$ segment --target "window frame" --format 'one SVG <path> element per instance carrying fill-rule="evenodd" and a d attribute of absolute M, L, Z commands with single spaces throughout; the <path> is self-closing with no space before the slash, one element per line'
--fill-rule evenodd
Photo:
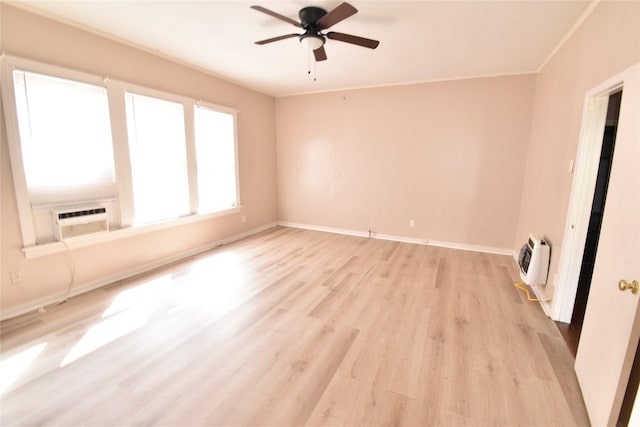
<path fill-rule="evenodd" d="M 192 141 L 193 141 L 194 167 L 189 169 L 191 171 L 195 174 L 194 178 L 197 184 L 197 163 L 196 142 L 195 109 L 200 108 L 212 110 L 218 112 L 232 115 L 233 119 L 234 151 L 235 166 L 234 164 L 236 189 L 236 207 L 241 206 L 240 195 L 240 184 L 238 148 L 238 110 L 204 101 L 196 101 L 191 110 L 192 118 L 194 122 L 192 128 L 194 133 Z M 195 194 L 192 195 L 192 200 L 198 200 L 198 188 L 196 184 L 195 190 Z M 196 210 L 191 212 L 197 212 L 197 206 Z"/>
<path fill-rule="evenodd" d="M 78 247 L 83 247 L 186 224 L 231 214 L 242 212 L 239 172 L 238 145 L 238 110 L 228 107 L 130 83 L 19 57 L 3 54 L 0 58 L 0 84 L 3 88 L 2 93 L 9 153 L 24 253 L 29 258 L 51 254 Z M 108 99 L 117 194 L 116 204 L 119 215 L 119 228 L 105 233 L 79 237 L 62 242 L 56 241 L 37 244 L 33 209 L 31 205 L 26 180 L 18 123 L 13 72 L 16 68 L 21 70 L 75 81 L 105 87 Z M 189 190 L 190 214 L 182 217 L 149 224 L 134 225 L 133 193 L 126 113 L 125 92 L 136 93 L 183 104 Z M 203 214 L 198 214 L 197 166 L 195 148 L 195 111 L 196 105 L 233 115 L 237 207 Z"/>
<path fill-rule="evenodd" d="M 124 130 L 127 134 L 118 139 L 121 144 L 120 150 L 124 152 L 126 150 L 128 173 L 127 179 L 128 189 L 128 193 L 127 203 L 125 207 L 126 211 L 121 208 L 123 219 L 123 227 L 125 218 L 127 221 L 126 226 L 138 227 L 146 225 L 144 224 L 136 225 L 135 218 L 135 205 L 133 191 L 132 163 L 131 162 L 128 128 L 128 124 L 126 120 L 126 94 L 129 93 L 177 103 L 183 105 L 183 117 L 185 136 L 185 145 L 187 165 L 187 176 L 189 192 L 190 210 L 188 216 L 195 214 L 193 203 L 193 192 L 192 187 L 198 183 L 194 181 L 195 175 L 191 172 L 195 165 L 192 158 L 194 141 L 191 139 L 189 129 L 193 127 L 193 115 L 189 116 L 188 110 L 196 102 L 190 98 L 116 80 L 109 80 L 106 87 L 112 87 L 114 91 L 120 92 L 117 96 L 122 99 L 122 104 L 118 106 L 119 110 L 119 114 L 123 114 L 124 122 Z"/>
<path fill-rule="evenodd" d="M 52 186 L 50 181 L 45 184 L 50 191 L 34 190 L 28 190 L 30 201 L 34 209 L 55 206 L 62 206 L 70 204 L 81 204 L 88 200 L 93 202 L 100 201 L 110 201 L 116 199 L 115 176 L 113 161 L 112 138 L 110 132 L 110 119 L 108 105 L 108 97 L 105 85 L 98 81 L 90 82 L 74 79 L 62 79 L 56 76 L 28 71 L 15 66 L 10 74 L 14 84 L 13 93 L 16 107 L 19 111 L 17 99 L 23 98 L 25 105 L 29 105 L 33 99 L 31 91 L 33 88 L 31 84 L 44 80 L 48 83 L 58 82 L 73 88 L 81 93 L 90 87 L 92 92 L 96 90 L 100 91 L 100 117 L 103 121 L 97 125 L 105 127 L 100 130 L 109 131 L 108 135 L 99 133 L 83 134 L 82 141 L 102 138 L 99 148 L 107 156 L 112 156 L 108 158 L 101 156 L 102 161 L 107 162 L 98 166 L 109 172 L 108 182 L 102 179 L 99 185 L 104 188 L 95 188 L 88 190 L 81 186 L 87 184 L 78 181 L 78 187 L 74 187 L 75 183 L 70 185 L 56 184 Z M 38 123 L 38 113 L 32 113 L 31 108 L 27 107 L 25 122 L 18 122 L 18 131 L 22 139 L 22 133 L 26 130 L 30 133 Z M 24 91 L 16 92 L 16 72 L 24 74 Z M 28 187 L 30 174 L 34 172 L 23 166 L 23 170 Z M 53 147 L 57 149 L 57 155 L 66 151 L 67 147 L 54 144 Z M 25 148 L 21 139 L 20 144 L 21 158 L 25 161 Z M 79 190 L 87 195 L 78 197 L 79 196 L 70 197 L 71 193 L 75 193 Z M 72 134 L 70 139 L 69 134 L 65 131 L 65 139 L 75 140 Z M 84 108 L 82 104 L 74 103 L 73 108 Z M 58 194 L 58 197 L 51 198 L 51 187 L 54 187 L 53 194 Z M 53 109 L 48 105 L 45 111 L 49 112 Z M 28 99 L 24 99 L 26 93 L 30 93 Z M 52 159 L 48 158 L 47 162 L 50 166 Z M 105 184 L 109 186 L 110 190 L 104 189 Z M 31 139 L 32 143 L 37 143 L 37 136 L 35 140 Z M 77 165 L 79 163 L 74 158 L 73 163 Z M 54 135 L 60 127 L 54 130 Z M 31 140 L 26 135 L 26 141 Z M 20 114 L 15 115 L 20 119 Z M 39 92 L 36 87 L 35 93 Z M 55 182 L 55 175 L 52 180 Z M 47 97 L 47 101 L 51 98 Z"/>

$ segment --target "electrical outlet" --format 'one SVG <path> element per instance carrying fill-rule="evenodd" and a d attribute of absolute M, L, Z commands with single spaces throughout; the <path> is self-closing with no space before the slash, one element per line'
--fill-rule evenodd
<path fill-rule="evenodd" d="M 21 274 L 19 271 L 15 271 L 10 274 L 11 283 L 14 285 L 21 285 Z"/>
<path fill-rule="evenodd" d="M 242 215 L 241 220 L 244 224 L 246 221 L 246 216 L 244 215 Z"/>
<path fill-rule="evenodd" d="M 413 227 L 411 228 L 415 227 L 415 221 L 414 219 L 410 219 L 409 222 L 409 227 Z"/>

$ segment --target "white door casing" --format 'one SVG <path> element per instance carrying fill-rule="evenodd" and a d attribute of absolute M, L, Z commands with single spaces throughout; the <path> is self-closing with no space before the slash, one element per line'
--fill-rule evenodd
<path fill-rule="evenodd" d="M 623 90 L 613 160 L 596 259 L 584 321 L 575 364 L 575 368 L 592 426 L 615 425 L 626 388 L 640 334 L 640 320 L 638 309 L 640 294 L 619 290 L 618 284 L 621 279 L 631 282 L 640 278 L 640 62 L 587 93 L 589 98 L 607 98 L 612 88 L 622 85 Z"/>
<path fill-rule="evenodd" d="M 608 96 L 615 87 L 615 82 L 613 87 L 606 85 L 606 92 L 598 91 L 596 95 L 586 94 L 579 145 L 575 163 L 575 168 L 565 227 L 565 232 L 559 261 L 558 274 L 558 281 L 552 302 L 550 317 L 554 320 L 567 323 L 571 321 L 581 268 L 582 258 L 585 245 L 597 178 L 608 104 Z"/>

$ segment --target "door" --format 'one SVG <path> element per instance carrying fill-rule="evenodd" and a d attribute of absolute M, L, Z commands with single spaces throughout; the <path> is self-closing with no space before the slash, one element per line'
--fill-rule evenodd
<path fill-rule="evenodd" d="M 597 254 L 584 321 L 576 358 L 575 368 L 592 425 L 616 425 L 640 334 L 640 318 L 637 313 L 640 291 L 634 295 L 630 290 L 620 291 L 618 282 L 624 279 L 630 283 L 634 280 L 640 281 L 640 122 L 640 64 L 636 64 L 608 82 L 610 87 L 622 84 L 622 93 L 617 138 Z"/>

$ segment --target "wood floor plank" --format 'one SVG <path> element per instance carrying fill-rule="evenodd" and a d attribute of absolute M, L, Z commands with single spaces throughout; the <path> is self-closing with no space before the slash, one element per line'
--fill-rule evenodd
<path fill-rule="evenodd" d="M 396 351 L 394 366 L 388 382 L 387 389 L 392 392 L 413 399 L 417 398 L 418 390 L 421 384 L 421 379 L 416 373 L 421 371 L 427 336 L 427 330 L 430 311 L 426 309 L 420 309 L 417 314 L 411 313 L 399 323 L 395 338 L 393 345 Z"/>
<path fill-rule="evenodd" d="M 154 425 L 295 426 L 470 425 L 515 426 L 589 425 L 573 369 L 573 360 L 550 318 L 513 286 L 519 275 L 512 257 L 289 228 L 276 227 L 183 261 L 70 299 L 66 303 L 0 323 L 1 363 L 24 367 L 14 372 L 1 397 L 1 425 Z"/>
<path fill-rule="evenodd" d="M 359 399 L 363 394 L 362 390 L 363 386 L 360 381 L 352 377 L 336 372 L 324 393 L 307 422 L 306 426 L 346 426 Z"/>

